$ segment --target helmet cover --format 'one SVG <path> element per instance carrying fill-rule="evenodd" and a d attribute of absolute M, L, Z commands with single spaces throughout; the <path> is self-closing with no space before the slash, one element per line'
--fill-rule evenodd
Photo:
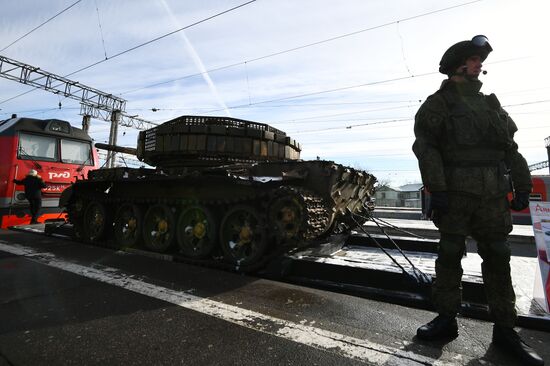
<path fill-rule="evenodd" d="M 469 41 L 462 41 L 457 43 L 452 46 L 444 53 L 440 62 L 439 73 L 450 75 L 459 67 L 464 64 L 469 57 L 476 55 L 480 57 L 482 62 L 488 57 L 489 53 L 493 50 L 486 37 L 482 35 L 477 35 Z"/>

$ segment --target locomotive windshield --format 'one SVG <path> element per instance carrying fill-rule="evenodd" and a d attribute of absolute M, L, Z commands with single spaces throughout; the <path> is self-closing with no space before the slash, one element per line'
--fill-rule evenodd
<path fill-rule="evenodd" d="M 93 161 L 92 157 L 91 146 L 89 142 L 84 142 L 73 140 L 61 139 L 61 158 L 62 162 L 67 163 L 93 165 Z"/>
<path fill-rule="evenodd" d="M 55 137 L 44 136 L 32 134 L 20 133 L 19 138 L 19 149 L 18 154 L 21 159 L 34 159 L 52 161 L 58 161 L 58 153 L 56 139 Z"/>
<path fill-rule="evenodd" d="M 93 161 L 91 148 L 91 144 L 87 141 L 80 141 L 36 134 L 19 133 L 19 142 L 18 157 L 21 159 L 28 159 L 44 161 L 59 161 L 70 164 L 93 165 Z"/>

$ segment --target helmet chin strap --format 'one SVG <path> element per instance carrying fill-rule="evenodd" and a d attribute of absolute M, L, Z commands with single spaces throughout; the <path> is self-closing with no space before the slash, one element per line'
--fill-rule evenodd
<path fill-rule="evenodd" d="M 465 78 L 466 80 L 471 81 L 477 81 L 479 80 L 477 76 L 467 74 L 467 66 L 465 65 L 459 68 L 458 71 L 456 71 L 449 75 L 449 78 L 453 76 L 461 76 Z"/>

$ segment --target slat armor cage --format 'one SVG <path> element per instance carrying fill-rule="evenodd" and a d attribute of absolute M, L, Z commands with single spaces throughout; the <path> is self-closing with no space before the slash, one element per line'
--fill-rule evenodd
<path fill-rule="evenodd" d="M 161 166 L 168 167 L 202 165 L 209 166 L 230 163 L 268 161 L 299 160 L 301 148 L 299 143 L 281 131 L 266 124 L 228 117 L 192 116 L 182 116 L 145 131 L 141 131 L 138 138 L 137 155 L 138 159 L 153 166 Z"/>

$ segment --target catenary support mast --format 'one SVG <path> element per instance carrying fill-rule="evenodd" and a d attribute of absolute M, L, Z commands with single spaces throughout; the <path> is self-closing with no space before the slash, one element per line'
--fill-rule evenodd
<path fill-rule="evenodd" d="M 136 117 L 127 115 L 125 111 L 126 100 L 113 95 L 41 69 L 0 55 L 0 77 L 21 83 L 59 95 L 79 101 L 81 105 L 82 127 L 87 133 L 91 118 L 99 119 L 111 122 L 111 126 L 109 138 L 109 143 L 114 145 L 117 139 L 118 125 L 135 128 L 141 130 L 153 127 L 157 124 Z M 115 158 L 114 152 L 109 154 L 106 166 L 114 166 Z M 16 97 L 14 97 L 0 102 L 4 103 Z"/>

